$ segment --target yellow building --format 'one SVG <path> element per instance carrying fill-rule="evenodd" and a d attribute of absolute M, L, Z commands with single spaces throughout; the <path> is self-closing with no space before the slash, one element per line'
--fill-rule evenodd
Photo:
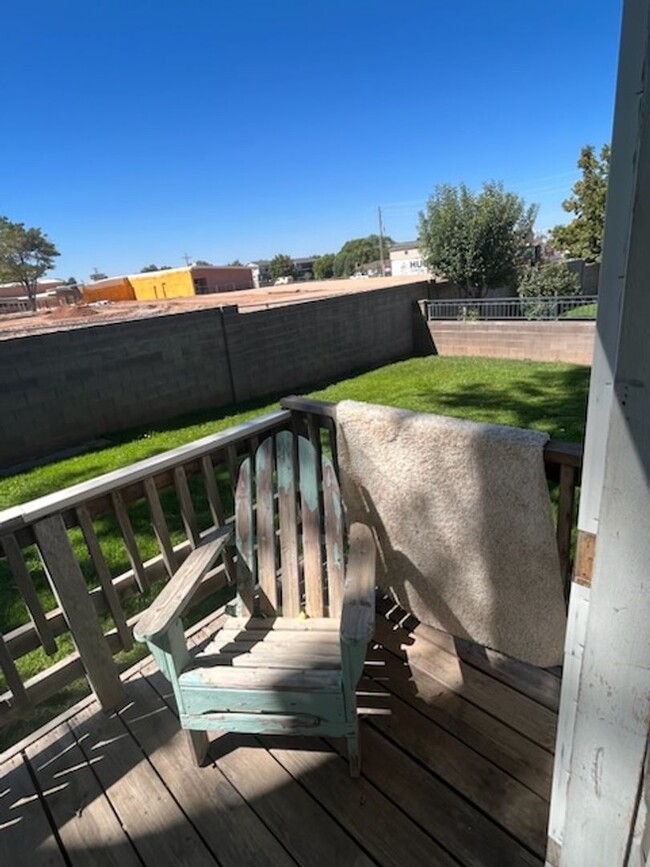
<path fill-rule="evenodd" d="M 132 285 L 136 300 L 152 300 L 166 298 L 186 297 L 195 295 L 192 267 L 183 267 L 131 275 L 127 278 Z"/>
<path fill-rule="evenodd" d="M 173 268 L 101 280 L 87 285 L 83 290 L 84 301 L 91 302 L 95 301 L 150 300 L 187 297 L 204 294 L 254 288 L 252 273 L 249 267 L 213 266 L 185 266 L 180 268 Z"/>

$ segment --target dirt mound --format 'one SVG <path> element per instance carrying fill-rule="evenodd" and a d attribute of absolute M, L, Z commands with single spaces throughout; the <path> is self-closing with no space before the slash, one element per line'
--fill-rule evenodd
<path fill-rule="evenodd" d="M 83 305 L 63 305 L 51 310 L 50 317 L 53 320 L 64 320 L 82 317 L 94 316 L 97 315 L 98 311 L 90 307 Z"/>

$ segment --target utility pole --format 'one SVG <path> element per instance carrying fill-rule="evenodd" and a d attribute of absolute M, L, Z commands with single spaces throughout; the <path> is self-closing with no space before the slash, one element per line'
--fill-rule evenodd
<path fill-rule="evenodd" d="M 191 261 L 191 257 L 186 253 L 185 253 L 182 258 L 185 260 L 187 266 L 189 266 Z"/>
<path fill-rule="evenodd" d="M 385 276 L 384 246 L 383 237 L 384 239 L 384 231 L 382 217 L 381 207 L 378 205 L 379 229 L 379 237 L 380 241 L 379 246 L 381 269 L 381 277 Z"/>

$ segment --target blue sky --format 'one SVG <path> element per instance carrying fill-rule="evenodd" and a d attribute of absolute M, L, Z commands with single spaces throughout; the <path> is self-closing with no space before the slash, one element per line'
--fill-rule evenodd
<path fill-rule="evenodd" d="M 540 206 L 539 229 L 567 219 L 560 206 L 578 175 L 574 166 L 582 144 L 610 141 L 621 9 L 617 0 L 492 0 L 409 0 L 401 4 L 381 0 L 232 2 L 213 0 L 94 0 L 35 0 L 4 5 L 0 73 L 4 127 L 0 142 L 0 214 L 42 228 L 61 250 L 55 274 L 86 279 L 93 267 L 110 274 L 133 272 L 149 263 L 182 265 L 183 255 L 215 261 L 336 251 L 345 240 L 377 231 L 377 205 L 383 206 L 386 231 L 398 241 L 416 237 L 417 213 L 436 184 L 498 180 Z"/>

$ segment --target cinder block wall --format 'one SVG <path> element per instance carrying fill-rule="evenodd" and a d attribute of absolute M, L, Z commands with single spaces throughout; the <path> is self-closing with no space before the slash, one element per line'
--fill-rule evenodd
<path fill-rule="evenodd" d="M 112 324 L 105 324 L 52 333 L 0 341 L 0 466 L 5 466 L 55 451 L 99 436 L 107 432 L 156 421 L 189 411 L 229 403 L 232 397 L 220 313 L 219 309 Z"/>
<path fill-rule="evenodd" d="M 595 321 L 573 322 L 569 321 L 529 322 L 524 321 L 464 322 L 438 320 L 427 323 L 437 353 L 441 355 L 481 356 L 541 361 L 557 361 L 588 365 L 592 363 L 595 334 Z"/>
<path fill-rule="evenodd" d="M 428 297 L 428 282 L 313 301 L 252 313 L 212 309 L 112 324 L 104 324 L 0 341 L 0 467 L 7 467 L 118 430 L 171 418 L 180 414 L 280 392 L 287 392 L 425 351 L 413 319 L 418 316 L 417 299 Z"/>
<path fill-rule="evenodd" d="M 413 318 L 417 309 L 416 300 L 427 295 L 427 283 L 348 295 L 243 314 L 230 315 L 225 311 L 225 321 L 237 399 L 242 400 L 280 391 L 289 391 L 303 385 L 341 377 L 354 370 L 372 367 L 414 354 L 414 335 Z"/>

